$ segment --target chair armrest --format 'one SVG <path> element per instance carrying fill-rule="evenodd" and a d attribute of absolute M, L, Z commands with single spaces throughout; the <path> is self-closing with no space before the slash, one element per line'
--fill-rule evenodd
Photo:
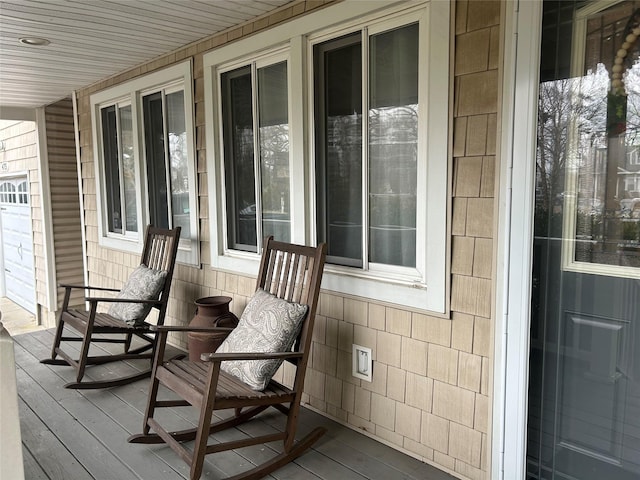
<path fill-rule="evenodd" d="M 260 353 L 253 352 L 249 353 L 205 353 L 201 355 L 201 361 L 210 361 L 217 362 L 235 360 L 257 360 L 278 359 L 301 358 L 304 354 L 300 352 L 286 352 Z"/>
<path fill-rule="evenodd" d="M 62 283 L 57 285 L 62 288 L 77 289 L 83 289 L 103 291 L 111 291 L 116 292 L 120 291 L 119 289 L 103 287 L 98 287 L 87 285 L 71 284 L 66 284 Z"/>
<path fill-rule="evenodd" d="M 159 300 L 130 299 L 123 298 L 107 297 L 85 297 L 85 301 L 92 302 L 121 303 L 140 303 L 149 304 L 153 305 L 161 303 Z"/>
<path fill-rule="evenodd" d="M 150 328 L 151 331 L 163 332 L 180 331 L 206 332 L 213 333 L 230 333 L 234 329 L 229 327 L 218 327 L 196 326 L 190 326 L 156 325 L 151 325 Z"/>

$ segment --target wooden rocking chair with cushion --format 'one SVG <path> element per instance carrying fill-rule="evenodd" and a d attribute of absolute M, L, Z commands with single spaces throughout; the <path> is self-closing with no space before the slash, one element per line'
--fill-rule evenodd
<path fill-rule="evenodd" d="M 190 479 L 200 479 L 205 455 L 248 446 L 282 440 L 284 444 L 284 451 L 263 464 L 232 478 L 237 479 L 258 479 L 288 463 L 300 455 L 325 433 L 326 429 L 318 427 L 296 443 L 295 436 L 305 375 L 326 251 L 324 243 L 316 248 L 278 242 L 269 237 L 265 241 L 257 282 L 257 289 L 244 311 L 238 325 L 227 337 L 215 353 L 203 354 L 200 362 L 175 359 L 162 363 L 168 331 L 189 331 L 192 327 L 156 327 L 159 338 L 142 433 L 129 437 L 128 441 L 134 443 L 167 443 L 190 467 Z M 269 407 L 273 407 L 287 416 L 286 429 L 282 432 L 208 445 L 208 435 L 241 425 Z M 154 415 L 160 407 L 193 406 L 199 410 L 198 428 L 169 432 L 162 427 Z M 271 378 L 284 360 L 294 365 L 293 385 L 288 387 Z M 234 409 L 231 417 L 212 423 L 213 410 Z M 179 399 L 161 400 L 157 399 L 160 384 L 172 391 Z M 187 448 L 181 442 L 195 440 L 192 450 Z"/>
<path fill-rule="evenodd" d="M 158 310 L 157 324 L 162 325 L 165 317 L 180 235 L 180 226 L 172 230 L 147 226 L 145 240 L 140 264 L 133 272 L 121 290 L 79 285 L 61 285 L 66 289 L 57 327 L 51 357 L 40 362 L 45 364 L 74 366 L 77 371 L 76 382 L 65 384 L 66 388 L 82 389 L 103 388 L 126 384 L 150 375 L 152 362 L 157 342 L 157 334 L 150 329 L 152 325 L 144 321 L 153 307 Z M 133 359 L 149 359 L 149 368 L 139 373 L 110 380 L 82 382 L 86 366 Z M 86 295 L 96 295 L 92 292 L 120 292 L 112 298 L 96 296 L 86 296 L 85 301 L 89 303 L 89 311 L 68 308 L 71 292 L 75 289 L 84 289 Z M 124 347 L 123 353 L 117 354 L 90 355 L 90 346 L 94 343 L 121 343 Z M 62 349 L 62 342 L 81 342 L 78 357 Z M 63 336 L 65 327 L 70 327 L 81 335 Z M 131 349 L 133 337 L 142 341 L 142 346 Z M 110 304 L 108 312 L 98 312 L 99 304 Z"/>

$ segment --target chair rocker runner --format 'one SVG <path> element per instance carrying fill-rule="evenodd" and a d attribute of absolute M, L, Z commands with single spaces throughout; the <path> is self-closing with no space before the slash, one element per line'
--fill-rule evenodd
<path fill-rule="evenodd" d="M 238 325 L 228 336 L 215 353 L 202 354 L 200 362 L 177 359 L 162 361 L 169 331 L 192 331 L 194 327 L 155 326 L 159 336 L 142 433 L 129 437 L 128 442 L 145 444 L 166 443 L 190 466 L 190 479 L 200 479 L 205 455 L 248 446 L 283 440 L 284 451 L 264 463 L 231 478 L 236 479 L 258 479 L 290 462 L 300 455 L 325 433 L 326 429 L 318 427 L 296 443 L 295 438 L 306 369 L 327 246 L 310 247 L 278 242 L 269 237 L 265 241 L 258 275 L 256 292 L 247 305 Z M 273 407 L 287 416 L 286 429 L 281 432 L 208 445 L 209 435 L 247 422 L 269 407 Z M 155 415 L 158 408 L 192 406 L 199 410 L 198 428 L 169 432 L 161 426 Z M 271 378 L 283 360 L 293 365 L 292 386 L 286 386 Z M 234 409 L 231 417 L 212 423 L 213 410 Z M 165 400 L 157 399 L 160 383 L 180 398 Z M 194 440 L 193 449 L 186 448 L 181 442 Z M 203 330 L 220 332 L 224 329 L 213 327 Z"/>
<path fill-rule="evenodd" d="M 96 295 L 92 292 L 118 292 L 118 289 L 77 285 L 63 285 L 65 292 L 50 358 L 40 361 L 45 364 L 74 366 L 77 371 L 76 382 L 65 384 L 66 388 L 82 389 L 103 388 L 127 384 L 150 375 L 152 362 L 157 342 L 157 334 L 151 330 L 151 324 L 144 321 L 152 307 L 158 310 L 157 324 L 162 326 L 165 317 L 180 235 L 180 226 L 172 230 L 147 226 L 140 266 L 135 269 L 118 295 L 111 298 L 96 296 L 86 296 L 85 301 L 89 303 L 89 311 L 68 308 L 73 289 L 83 289 L 86 295 Z M 86 366 L 133 359 L 149 359 L 149 368 L 139 373 L 111 380 L 95 381 L 82 381 Z M 124 351 L 119 354 L 90 355 L 90 346 L 97 343 L 123 343 Z M 80 342 L 78 358 L 74 359 L 72 354 L 62 348 L 63 342 Z M 81 334 L 73 336 L 63 335 L 66 326 Z M 98 312 L 99 304 L 110 304 L 108 312 Z M 140 347 L 131 348 L 134 337 L 142 342 Z"/>

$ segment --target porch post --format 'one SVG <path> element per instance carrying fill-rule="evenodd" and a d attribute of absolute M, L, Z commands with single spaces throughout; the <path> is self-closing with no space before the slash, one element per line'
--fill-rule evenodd
<path fill-rule="evenodd" d="M 537 108 L 541 30 L 542 0 L 506 2 L 503 83 L 500 188 L 495 346 L 492 448 L 492 479 L 524 479 L 526 470 L 526 445 L 528 373 L 533 230 L 535 187 L 535 163 Z"/>
<path fill-rule="evenodd" d="M 0 451 L 3 459 L 0 463 L 0 478 L 24 480 L 24 472 L 21 435 L 18 406 L 18 399 L 13 339 L 0 321 L 0 383 L 2 387 L 0 393 Z"/>

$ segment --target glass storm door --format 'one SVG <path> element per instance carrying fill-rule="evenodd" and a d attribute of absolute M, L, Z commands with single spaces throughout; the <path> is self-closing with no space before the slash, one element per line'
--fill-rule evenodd
<path fill-rule="evenodd" d="M 640 54 L 640 1 L 606 1 L 544 1 L 536 154 L 536 195 L 527 446 L 527 479 L 640 480 Z"/>

